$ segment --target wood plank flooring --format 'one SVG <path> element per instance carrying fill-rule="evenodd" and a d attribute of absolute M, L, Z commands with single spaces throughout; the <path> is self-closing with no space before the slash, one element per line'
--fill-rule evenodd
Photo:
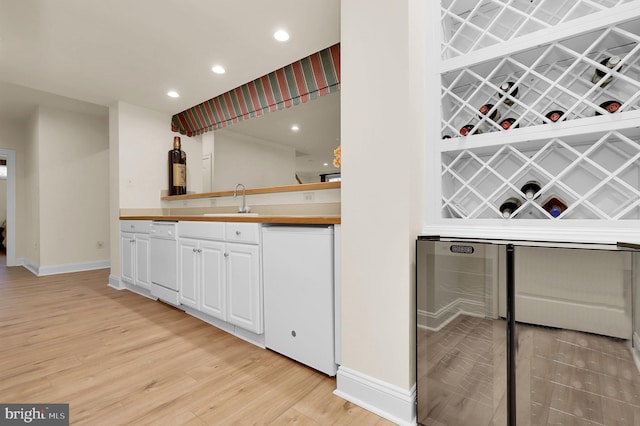
<path fill-rule="evenodd" d="M 517 324 L 518 349 L 516 362 L 517 426 L 578 425 L 609 425 L 632 426 L 640 425 L 640 376 L 625 340 L 587 333 L 523 324 Z M 425 425 L 454 425 L 459 426 L 506 425 L 506 356 L 504 320 L 494 320 L 461 315 L 438 332 L 420 330 L 418 341 L 418 422 Z"/>
<path fill-rule="evenodd" d="M 336 386 L 334 379 L 276 353 L 256 347 L 167 305 L 126 291 L 117 291 L 107 286 L 109 270 L 102 270 L 42 277 L 36 277 L 22 267 L 6 267 L 0 264 L 0 403 L 69 403 L 71 424 L 83 425 L 250 425 L 257 424 L 348 425 L 387 425 L 391 423 L 332 394 Z"/>

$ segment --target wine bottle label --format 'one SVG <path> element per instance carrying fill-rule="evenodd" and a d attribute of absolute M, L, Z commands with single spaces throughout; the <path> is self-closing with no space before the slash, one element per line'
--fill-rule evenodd
<path fill-rule="evenodd" d="M 183 164 L 173 164 L 173 186 L 185 186 L 186 184 L 186 166 Z"/>

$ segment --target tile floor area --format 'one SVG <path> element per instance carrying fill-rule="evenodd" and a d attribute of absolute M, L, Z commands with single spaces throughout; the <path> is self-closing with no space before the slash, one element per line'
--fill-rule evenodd
<path fill-rule="evenodd" d="M 518 324 L 517 383 L 517 425 L 545 426 L 550 425 L 640 425 L 640 374 L 633 361 L 627 341 L 598 335 L 567 330 Z M 418 423 L 425 425 L 453 425 L 457 426 L 506 425 L 506 366 L 505 321 L 463 316 L 458 317 L 439 332 L 420 330 L 418 336 Z"/>

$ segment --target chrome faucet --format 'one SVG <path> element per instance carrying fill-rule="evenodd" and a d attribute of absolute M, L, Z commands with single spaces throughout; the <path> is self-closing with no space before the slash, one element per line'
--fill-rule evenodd
<path fill-rule="evenodd" d="M 244 185 L 240 183 L 239 183 L 235 185 L 234 194 L 234 198 L 238 197 L 237 196 L 238 187 L 242 187 L 242 206 L 239 210 L 239 213 L 248 213 L 250 212 L 250 208 L 246 205 L 246 189 Z"/>

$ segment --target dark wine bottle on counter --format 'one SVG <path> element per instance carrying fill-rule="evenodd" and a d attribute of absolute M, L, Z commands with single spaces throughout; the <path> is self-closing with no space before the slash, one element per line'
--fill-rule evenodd
<path fill-rule="evenodd" d="M 567 204 L 562 200 L 558 196 L 552 195 L 543 203 L 542 207 L 554 218 L 558 217 L 561 213 L 567 209 Z"/>
<path fill-rule="evenodd" d="M 544 116 L 552 122 L 556 122 L 560 120 L 564 115 L 564 112 L 560 110 L 553 110 L 549 112 Z"/>
<path fill-rule="evenodd" d="M 515 83 L 510 81 L 503 83 L 500 87 L 500 92 L 498 92 L 498 97 L 501 98 L 507 93 L 512 90 L 509 96 L 513 98 L 517 98 L 518 91 L 518 87 L 512 88 L 515 84 Z M 507 97 L 504 99 L 504 103 L 509 106 L 513 106 L 513 99 Z"/>
<path fill-rule="evenodd" d="M 479 109 L 480 114 L 481 112 L 480 118 L 487 115 L 487 113 L 495 106 L 492 104 L 484 104 L 486 105 L 482 105 Z M 488 118 L 494 121 L 498 121 L 499 120 L 501 116 L 500 112 L 496 109 L 494 109 L 494 110 Z"/>
<path fill-rule="evenodd" d="M 508 218 L 511 217 L 514 211 L 521 206 L 521 200 L 515 197 L 510 197 L 501 204 L 500 208 L 499 208 L 504 218 Z"/>
<path fill-rule="evenodd" d="M 180 137 L 176 136 L 173 143 L 173 149 L 168 152 L 169 191 L 169 195 L 181 195 L 187 193 L 186 174 L 186 153 L 181 150 L 181 142 Z"/>
<path fill-rule="evenodd" d="M 618 110 L 621 106 L 620 102 L 614 100 L 611 100 L 604 102 L 598 106 L 604 109 L 608 112 L 610 113 L 614 113 L 618 111 Z M 600 111 L 596 111 L 594 116 L 598 116 L 602 114 L 599 112 Z"/>
<path fill-rule="evenodd" d="M 526 199 L 534 199 L 535 195 L 540 191 L 541 187 L 539 182 L 535 180 L 530 180 L 525 183 L 521 188 L 521 192 L 524 194 Z"/>
<path fill-rule="evenodd" d="M 460 135 L 465 136 L 470 134 L 479 134 L 483 133 L 481 129 L 477 128 L 471 133 L 472 130 L 474 126 L 473 124 L 467 124 L 460 129 Z"/>
<path fill-rule="evenodd" d="M 613 56 L 606 58 L 599 63 L 610 69 L 612 69 L 618 65 L 621 59 L 617 56 Z M 606 73 L 600 69 L 596 68 L 592 77 L 592 83 L 596 84 L 604 77 Z M 613 76 L 609 74 L 609 76 L 601 85 L 601 87 L 605 87 L 607 85 L 613 80 Z M 623 68 L 621 67 L 617 70 L 619 71 Z"/>
<path fill-rule="evenodd" d="M 507 130 L 511 128 L 516 119 L 512 118 L 507 118 L 500 122 L 500 126 L 504 129 Z M 518 128 L 519 126 L 519 124 L 518 124 L 513 128 Z"/>

